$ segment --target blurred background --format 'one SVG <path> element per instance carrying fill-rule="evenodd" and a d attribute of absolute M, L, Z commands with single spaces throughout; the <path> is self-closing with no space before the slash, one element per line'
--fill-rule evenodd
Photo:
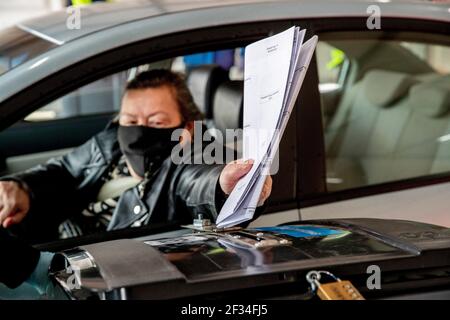
<path fill-rule="evenodd" d="M 69 5 L 86 5 L 95 2 L 126 2 L 131 0 L 15 0 L 13 1 L 0 1 L 0 29 L 8 27 L 27 19 L 37 17 L 56 10 L 60 10 Z"/>

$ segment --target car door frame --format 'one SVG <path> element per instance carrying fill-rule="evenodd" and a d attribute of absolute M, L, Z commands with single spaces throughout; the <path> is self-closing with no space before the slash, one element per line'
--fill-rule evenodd
<path fill-rule="evenodd" d="M 172 34 L 133 43 L 107 51 L 58 71 L 25 89 L 21 92 L 0 103 L 0 108 L 8 108 L 10 116 L 0 122 L 0 128 L 5 128 L 34 111 L 52 101 L 82 86 L 112 74 L 129 68 L 170 57 L 200 52 L 207 50 L 216 50 L 233 47 L 239 47 L 255 41 L 277 32 L 282 31 L 293 25 L 293 20 L 270 21 L 218 26 L 199 30 L 188 30 L 182 33 Z M 278 200 L 269 205 L 268 212 L 274 212 L 282 210 L 297 209 L 298 205 L 297 193 L 298 185 L 296 170 L 298 166 L 297 157 L 302 154 L 313 154 L 304 147 L 300 154 L 297 150 L 298 143 L 297 120 L 306 121 L 308 112 L 299 112 L 300 108 L 296 107 L 296 116 L 291 117 L 284 137 L 281 143 L 284 150 L 289 150 L 286 154 L 290 160 L 284 159 L 285 164 L 283 174 L 288 179 L 282 188 L 278 188 Z M 121 230 L 108 234 L 102 233 L 78 239 L 59 240 L 52 244 L 45 245 L 41 248 L 58 248 L 69 247 L 75 244 L 95 242 L 101 240 L 124 237 L 161 231 L 164 226 L 150 226 L 136 230 Z M 312 72 L 307 73 L 305 84 L 316 78 L 315 68 L 311 68 Z M 302 97 L 307 101 L 317 100 L 318 97 L 308 98 L 310 94 L 308 90 L 303 89 Z M 302 28 L 309 29 L 308 20 L 303 19 L 295 23 Z M 302 191 L 308 193 L 309 188 L 313 187 L 317 183 L 302 183 Z M 320 180 L 318 175 L 309 174 L 311 180 Z M 317 134 L 321 134 L 321 130 L 317 130 L 317 121 L 310 121 L 316 125 Z M 323 139 L 314 135 L 319 144 Z M 313 33 L 309 31 L 306 38 L 309 38 Z M 309 147 L 318 145 L 311 143 Z M 308 87 L 314 87 L 314 82 Z M 75 80 L 74 74 L 78 75 Z M 175 222 L 172 226 L 176 228 Z"/>

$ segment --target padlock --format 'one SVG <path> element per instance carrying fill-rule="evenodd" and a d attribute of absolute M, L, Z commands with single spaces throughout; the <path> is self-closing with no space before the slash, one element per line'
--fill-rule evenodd
<path fill-rule="evenodd" d="M 335 276 L 331 273 L 327 271 L 310 271 L 306 277 L 307 281 L 311 284 L 312 290 L 318 295 L 321 300 L 365 300 L 358 290 L 355 288 L 351 282 L 346 280 L 342 280 Z M 320 282 L 322 273 L 330 277 L 335 281 L 323 284 Z"/>

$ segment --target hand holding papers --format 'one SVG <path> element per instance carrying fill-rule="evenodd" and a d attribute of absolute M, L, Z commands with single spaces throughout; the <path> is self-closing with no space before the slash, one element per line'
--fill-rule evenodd
<path fill-rule="evenodd" d="M 244 92 L 243 155 L 245 159 L 253 159 L 254 163 L 250 172 L 239 181 L 229 196 L 222 208 L 216 222 L 218 227 L 223 228 L 230 227 L 252 219 L 264 184 L 265 179 L 268 174 L 290 115 L 296 100 L 317 43 L 317 35 L 303 43 L 305 32 L 298 27 L 293 27 L 285 31 L 253 43 L 245 48 Z"/>

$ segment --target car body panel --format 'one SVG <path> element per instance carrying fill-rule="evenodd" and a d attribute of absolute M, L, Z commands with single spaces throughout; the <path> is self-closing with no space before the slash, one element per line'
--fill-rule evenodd
<path fill-rule="evenodd" d="M 170 14 L 185 12 L 187 18 L 192 11 L 212 8 L 223 12 L 233 10 L 234 16 L 244 22 L 252 18 L 246 8 L 250 6 L 257 12 L 268 12 L 267 5 L 271 9 L 269 14 L 276 18 L 279 13 L 289 8 L 298 10 L 290 12 L 291 17 L 311 18 L 318 17 L 368 16 L 367 7 L 374 4 L 379 5 L 383 16 L 391 17 L 415 18 L 448 21 L 446 14 L 447 5 L 443 3 L 430 6 L 418 1 L 396 1 L 392 2 L 384 1 L 297 1 L 277 1 L 276 3 L 272 0 L 226 0 L 220 1 L 204 0 L 190 1 L 166 0 L 157 2 L 141 1 L 113 4 L 99 4 L 79 8 L 83 26 L 79 29 L 71 30 L 67 28 L 66 23 L 68 15 L 67 11 L 61 11 L 47 15 L 45 19 L 41 18 L 34 19 L 23 22 L 18 26 L 31 30 L 56 42 L 62 44 L 87 35 L 96 32 L 114 27 L 118 25 L 158 16 L 167 15 L 170 19 Z M 225 21 L 231 17 L 223 16 L 221 20 Z M 188 19 L 187 23 L 193 23 Z"/>
<path fill-rule="evenodd" d="M 248 0 L 244 1 L 238 0 L 212 1 L 208 0 L 194 1 L 169 1 L 152 2 L 148 1 L 133 1 L 125 3 L 100 3 L 88 6 L 79 7 L 81 28 L 72 30 L 66 27 L 66 22 L 71 10 L 65 11 L 60 11 L 49 14 L 44 19 L 40 18 L 31 19 L 18 25 L 21 28 L 33 32 L 38 36 L 44 37 L 56 43 L 61 44 L 77 39 L 84 36 L 130 22 L 173 13 L 191 10 L 198 10 L 203 8 L 220 7 L 245 3 L 260 3 L 264 0 Z"/>
<path fill-rule="evenodd" d="M 66 22 L 67 16 L 65 12 L 56 14 L 50 19 L 51 23 L 46 28 L 45 18 L 22 23 L 22 27 L 36 32 L 64 44 L 15 68 L 13 72 L 8 72 L 1 77 L 0 88 L 0 101 L 4 101 L 16 93 L 44 78 L 58 71 L 103 52 L 142 40 L 174 33 L 223 25 L 247 23 L 259 21 L 273 21 L 280 20 L 343 17 L 368 17 L 367 8 L 373 3 L 380 7 L 383 17 L 428 20 L 450 22 L 449 5 L 431 5 L 421 2 L 414 3 L 394 2 L 372 2 L 350 1 L 346 2 L 313 1 L 283 2 L 254 3 L 194 9 L 194 7 L 186 11 L 177 11 L 153 16 L 149 13 L 150 18 L 145 18 L 124 22 L 115 25 L 108 20 L 103 27 L 95 26 L 94 20 L 100 20 L 102 13 L 94 14 L 86 21 L 87 27 L 81 35 L 77 30 L 72 37 L 63 36 L 67 31 Z M 156 9 L 148 9 L 152 12 Z"/>
<path fill-rule="evenodd" d="M 336 218 L 353 218 L 362 216 L 367 217 L 390 219 L 405 219 L 450 227 L 449 201 L 450 195 L 450 183 L 442 183 L 424 187 L 419 187 L 401 191 L 389 192 L 354 199 L 319 205 L 301 209 L 301 217 L 306 220 L 313 219 L 320 219 L 332 216 Z M 258 222 L 260 225 L 264 220 Z M 262 215 L 261 219 L 266 218 Z"/>

